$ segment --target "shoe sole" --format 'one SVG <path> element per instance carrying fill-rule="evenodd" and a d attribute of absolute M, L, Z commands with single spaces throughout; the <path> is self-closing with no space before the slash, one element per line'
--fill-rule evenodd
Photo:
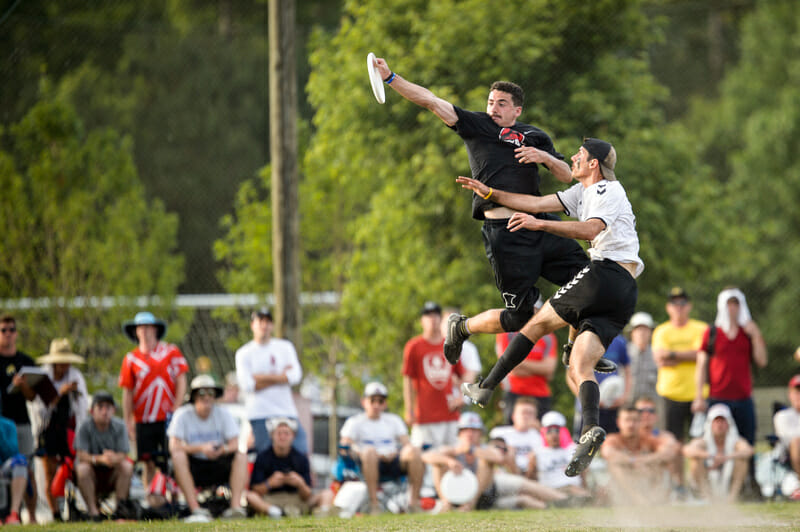
<path fill-rule="evenodd" d="M 605 439 L 606 435 L 605 431 L 598 431 L 591 437 L 591 441 L 587 447 L 586 451 L 581 453 L 581 448 L 576 449 L 575 454 L 567 467 L 565 472 L 566 476 L 571 477 L 576 476 L 586 469 L 593 459 Z"/>
<path fill-rule="evenodd" d="M 617 364 L 614 362 L 605 358 L 601 358 L 596 364 L 594 370 L 595 372 L 604 374 L 608 374 L 616 372 L 618 368 Z M 569 368 L 569 357 L 562 354 L 562 363 L 565 368 Z"/>
<path fill-rule="evenodd" d="M 461 383 L 461 390 L 462 394 L 472 400 L 473 403 L 484 409 L 488 402 L 491 397 L 491 392 L 486 396 L 485 400 L 475 397 L 471 391 L 468 383 Z"/>

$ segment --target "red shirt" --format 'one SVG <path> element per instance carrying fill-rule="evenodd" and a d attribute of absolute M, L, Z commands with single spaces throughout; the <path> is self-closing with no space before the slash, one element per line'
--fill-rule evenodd
<path fill-rule="evenodd" d="M 403 375 L 411 379 L 416 395 L 416 404 L 412 405 L 417 424 L 457 421 L 460 414 L 459 410 L 451 411 L 448 406 L 447 399 L 453 392 L 453 382 L 452 377 L 454 373 L 459 376 L 463 375 L 464 370 L 460 362 L 455 365 L 449 364 L 444 356 L 443 349 L 444 340 L 436 344 L 432 344 L 420 336 L 413 338 L 406 343 L 403 356 Z"/>
<path fill-rule="evenodd" d="M 178 377 L 189 370 L 187 362 L 179 349 L 174 345 L 159 341 L 154 351 L 147 355 L 143 355 L 138 347 L 126 355 L 123 361 L 119 379 L 119 387 L 133 390 L 134 418 L 137 423 L 151 423 L 166 420 L 167 414 L 173 411 L 176 405 L 175 391 Z M 183 397 L 177 400 L 182 401 Z"/>
<path fill-rule="evenodd" d="M 752 390 L 751 357 L 752 344 L 749 338 L 740 327 L 737 334 L 731 341 L 723 330 L 718 328 L 716 333 L 715 346 L 712 356 L 708 346 L 710 328 L 704 334 L 701 349 L 710 355 L 709 363 L 710 399 L 741 400 L 751 397 Z"/>
<path fill-rule="evenodd" d="M 512 373 L 508 375 L 509 391 L 515 394 L 536 397 L 548 397 L 552 394 L 547 380 L 544 376 L 538 375 L 523 377 L 516 376 Z M 556 357 L 557 351 L 557 339 L 555 335 L 551 333 L 541 338 L 534 346 L 527 356 L 525 360 L 534 361 L 540 361 L 546 358 Z M 496 336 L 496 350 L 499 358 L 508 346 L 512 338 L 518 333 L 501 333 Z"/>

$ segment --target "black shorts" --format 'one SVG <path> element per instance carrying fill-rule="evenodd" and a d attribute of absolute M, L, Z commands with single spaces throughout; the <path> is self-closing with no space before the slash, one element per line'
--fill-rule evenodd
<path fill-rule="evenodd" d="M 691 423 L 693 415 L 691 411 L 691 401 L 675 401 L 662 397 L 664 417 L 663 424 L 665 429 L 673 434 L 679 442 L 683 443 L 686 435 L 688 433 L 687 428 Z"/>
<path fill-rule="evenodd" d="M 583 268 L 589 264 L 589 260 L 577 241 L 542 231 L 519 230 L 511 233 L 507 227 L 508 219 L 485 219 L 482 230 L 486 255 L 492 267 L 496 285 L 502 295 L 507 309 L 512 310 L 519 310 L 532 313 L 540 290 L 535 286 L 540 276 L 560 287 L 568 282 Z"/>
<path fill-rule="evenodd" d="M 638 293 L 636 282 L 627 270 L 612 260 L 593 261 L 553 295 L 549 302 L 558 315 L 580 333 L 589 330 L 597 334 L 606 349 L 627 324 L 635 309 Z"/>
<path fill-rule="evenodd" d="M 215 460 L 210 460 L 200 459 L 190 456 L 189 461 L 190 471 L 196 487 L 200 488 L 215 487 L 229 484 L 234 454 L 227 454 Z"/>
<path fill-rule="evenodd" d="M 166 432 L 166 422 L 157 422 L 153 423 L 136 423 L 136 437 L 138 461 L 154 461 L 164 473 L 168 451 Z"/>
<path fill-rule="evenodd" d="M 378 460 L 378 465 L 379 477 L 381 480 L 386 479 L 397 479 L 406 474 L 402 467 L 399 456 L 395 456 L 393 460 L 389 461 Z M 359 457 L 354 460 L 363 472 L 363 466 Z"/>

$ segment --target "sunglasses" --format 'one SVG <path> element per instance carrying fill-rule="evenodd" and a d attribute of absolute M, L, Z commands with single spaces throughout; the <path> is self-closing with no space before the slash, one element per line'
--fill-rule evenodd
<path fill-rule="evenodd" d="M 370 402 L 372 403 L 383 404 L 386 402 L 386 398 L 379 396 L 375 396 L 370 398 Z"/>
<path fill-rule="evenodd" d="M 14 327 L 7 327 L 9 328 L 4 328 L 0 329 L 0 332 L 4 333 L 9 332 L 7 333 L 12 333 L 16 332 L 17 329 Z"/>
<path fill-rule="evenodd" d="M 561 427 L 559 426 L 548 426 L 550 427 L 546 427 L 546 432 L 560 432 Z"/>
<path fill-rule="evenodd" d="M 504 453 L 508 451 L 508 448 L 504 446 L 496 445 L 495 448 L 500 451 Z"/>
<path fill-rule="evenodd" d="M 656 413 L 656 409 L 654 408 L 640 408 L 639 407 L 638 412 L 643 413 L 647 413 L 652 414 Z"/>
<path fill-rule="evenodd" d="M 215 392 L 211 390 L 201 390 L 203 389 L 196 391 L 196 395 L 199 397 L 213 397 L 215 396 Z"/>

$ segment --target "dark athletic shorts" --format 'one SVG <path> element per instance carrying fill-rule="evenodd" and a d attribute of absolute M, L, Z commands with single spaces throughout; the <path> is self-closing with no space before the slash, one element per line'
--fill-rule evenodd
<path fill-rule="evenodd" d="M 215 460 L 199 459 L 189 455 L 189 461 L 190 471 L 196 487 L 200 488 L 215 487 L 229 484 L 234 454 L 228 454 L 222 456 Z"/>
<path fill-rule="evenodd" d="M 138 461 L 153 461 L 164 472 L 166 472 L 165 466 L 168 450 L 166 436 L 166 422 L 157 422 L 153 423 L 136 423 L 136 436 Z"/>
<path fill-rule="evenodd" d="M 562 286 L 568 282 L 583 268 L 590 263 L 587 255 L 576 241 L 541 231 L 520 230 L 512 233 L 507 228 L 508 219 L 485 219 L 482 230 L 486 255 L 492 267 L 496 285 L 504 300 L 506 309 L 524 311 L 532 313 L 539 294 L 536 284 L 540 277 L 558 286 Z"/>
<path fill-rule="evenodd" d="M 399 456 L 395 456 L 393 460 L 388 462 L 379 459 L 378 461 L 379 479 L 397 479 L 401 477 L 406 473 L 403 469 L 400 461 Z M 355 461 L 363 471 L 360 459 L 356 457 Z"/>
<path fill-rule="evenodd" d="M 551 306 L 562 319 L 577 329 L 578 333 L 589 330 L 597 334 L 606 349 L 628 322 L 635 309 L 638 292 L 636 282 L 629 272 L 612 260 L 593 261 L 570 281 L 559 289 L 550 300 Z"/>

